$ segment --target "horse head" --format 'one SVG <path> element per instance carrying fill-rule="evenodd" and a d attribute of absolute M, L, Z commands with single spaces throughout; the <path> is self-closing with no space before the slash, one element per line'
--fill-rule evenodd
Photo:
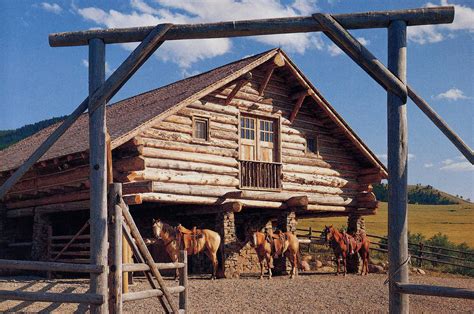
<path fill-rule="evenodd" d="M 152 227 L 155 238 L 160 239 L 161 237 L 161 233 L 163 229 L 163 222 L 159 219 L 153 219 L 153 223 Z"/>
<path fill-rule="evenodd" d="M 325 227 L 322 232 L 321 235 L 322 240 L 326 242 L 327 243 L 332 239 L 333 235 L 333 231 L 334 229 L 332 225 L 330 226 L 325 226 Z"/>

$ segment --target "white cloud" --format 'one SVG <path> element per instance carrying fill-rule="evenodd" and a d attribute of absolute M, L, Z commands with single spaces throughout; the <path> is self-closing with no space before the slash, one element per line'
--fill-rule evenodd
<path fill-rule="evenodd" d="M 434 164 L 430 162 L 431 163 L 426 163 L 424 164 L 424 168 L 431 168 L 435 165 Z"/>
<path fill-rule="evenodd" d="M 338 46 L 333 43 L 331 43 L 327 48 L 330 55 L 333 56 L 337 56 L 343 53 L 343 52 Z M 356 38 L 362 45 L 367 46 L 370 44 L 370 40 L 367 39 L 363 37 L 358 37 Z"/>
<path fill-rule="evenodd" d="M 107 61 L 105 64 L 105 71 L 106 75 L 108 75 L 112 74 L 115 70 L 115 69 L 110 67 Z M 87 68 L 89 67 L 89 63 L 88 60 L 84 59 L 82 59 L 81 62 L 82 65 Z"/>
<path fill-rule="evenodd" d="M 156 0 L 153 5 L 142 0 L 130 0 L 131 12 L 121 12 L 114 10 L 105 11 L 97 7 L 77 8 L 77 12 L 85 19 L 109 28 L 143 26 L 168 22 L 180 24 L 255 19 L 307 15 L 317 11 L 315 0 L 295 0 L 287 6 L 276 0 L 263 0 L 243 1 L 233 0 L 211 1 L 186 1 Z M 165 61 L 170 61 L 176 63 L 182 68 L 188 68 L 197 61 L 221 55 L 230 51 L 232 47 L 231 39 L 226 38 L 195 40 L 186 40 L 166 42 L 157 52 L 157 57 Z M 324 45 L 319 34 L 299 33 L 301 34 L 289 34 L 251 37 L 250 39 L 273 46 L 279 46 L 288 51 L 302 54 L 309 49 L 322 49 Z M 124 44 L 125 49 L 132 50 L 138 44 Z"/>
<path fill-rule="evenodd" d="M 445 99 L 449 100 L 456 101 L 460 99 L 468 99 L 470 98 L 466 96 L 463 91 L 457 88 L 452 88 L 443 93 L 441 93 L 434 97 L 437 99 Z"/>
<path fill-rule="evenodd" d="M 474 171 L 474 165 L 471 164 L 463 155 L 452 158 L 454 159 L 447 158 L 449 159 L 446 159 L 441 162 L 442 166 L 441 165 L 440 170 L 458 172 L 463 172 Z"/>
<path fill-rule="evenodd" d="M 464 5 L 457 5 L 449 3 L 447 0 L 440 0 L 440 6 L 453 5 L 455 8 L 455 17 L 453 23 L 449 24 L 415 26 L 409 27 L 407 32 L 408 36 L 408 39 L 419 44 L 436 43 L 455 36 L 455 31 L 463 31 L 474 32 L 474 9 Z M 427 3 L 425 7 L 434 7 L 439 5 L 432 3 Z"/>
<path fill-rule="evenodd" d="M 56 3 L 52 3 L 42 2 L 40 5 L 43 10 L 56 14 L 60 14 L 62 12 L 62 8 Z"/>

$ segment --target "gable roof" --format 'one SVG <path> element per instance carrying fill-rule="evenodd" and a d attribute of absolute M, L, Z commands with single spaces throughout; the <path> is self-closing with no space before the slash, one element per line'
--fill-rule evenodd
<path fill-rule="evenodd" d="M 262 53 L 236 61 L 209 71 L 129 98 L 108 106 L 106 112 L 108 130 L 110 134 L 113 148 L 118 147 L 140 133 L 145 128 L 173 114 L 185 106 L 220 88 L 244 74 L 269 60 L 278 53 L 282 53 L 286 60 L 288 65 L 301 82 L 313 91 L 312 97 L 320 100 L 317 105 L 322 106 L 330 118 L 341 128 L 346 135 L 368 161 L 386 175 L 387 171 L 384 166 L 332 107 L 312 84 L 280 49 L 273 49 Z M 78 119 L 48 151 L 39 161 L 47 160 L 89 150 L 88 116 L 85 112 Z M 0 171 L 10 170 L 19 167 L 60 124 L 59 122 L 5 149 L 0 152 Z"/>

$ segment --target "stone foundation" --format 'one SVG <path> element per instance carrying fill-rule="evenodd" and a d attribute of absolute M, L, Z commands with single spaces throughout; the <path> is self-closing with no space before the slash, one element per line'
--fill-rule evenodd
<path fill-rule="evenodd" d="M 48 243 L 49 239 L 49 233 L 51 229 L 51 222 L 48 215 L 35 213 L 33 220 L 33 232 L 31 254 L 31 259 L 33 260 L 44 261 L 48 260 L 49 254 L 49 247 Z"/>

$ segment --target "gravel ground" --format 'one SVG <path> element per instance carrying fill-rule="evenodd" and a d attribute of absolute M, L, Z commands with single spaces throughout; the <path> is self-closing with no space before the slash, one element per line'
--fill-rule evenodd
<path fill-rule="evenodd" d="M 365 277 L 350 275 L 345 277 L 328 274 L 315 274 L 313 275 L 302 275 L 294 280 L 290 280 L 285 277 L 275 277 L 271 280 L 259 280 L 255 277 L 249 277 L 233 280 L 211 280 L 194 277 L 189 281 L 190 286 L 189 295 L 189 312 L 350 312 L 388 312 L 388 288 L 383 285 L 386 275 L 372 274 Z M 66 292 L 85 292 L 88 280 L 43 280 L 30 277 L 2 277 L 0 281 L 0 289 L 33 291 Z M 474 312 L 474 301 L 470 300 L 433 297 L 410 296 L 410 306 L 411 312 L 431 312 L 441 313 L 464 312 Z M 86 312 L 87 307 L 68 304 L 35 303 L 18 301 L 0 301 L 0 311 L 45 312 L 57 311 L 62 312 Z M 419 283 L 462 287 L 474 289 L 474 279 L 455 277 L 413 276 L 409 279 L 415 283 Z M 124 312 L 143 313 L 161 312 L 160 304 L 156 298 L 128 303 L 124 305 Z M 149 289 L 148 282 L 139 278 L 135 285 L 131 287 L 131 291 Z M 174 281 L 168 280 L 169 285 L 176 285 Z"/>

